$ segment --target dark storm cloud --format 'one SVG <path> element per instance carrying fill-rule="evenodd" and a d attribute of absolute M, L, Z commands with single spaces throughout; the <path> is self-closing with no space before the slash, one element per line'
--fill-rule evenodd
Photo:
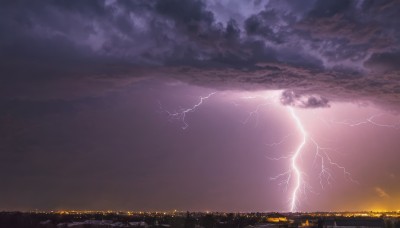
<path fill-rule="evenodd" d="M 137 77 L 160 76 L 173 76 L 185 81 L 210 87 L 253 89 L 280 89 L 293 91 L 300 96 L 316 95 L 331 100 L 368 100 L 393 107 L 400 104 L 400 86 L 398 62 L 400 27 L 397 13 L 400 8 L 399 1 L 362 1 L 334 0 L 322 1 L 312 0 L 299 2 L 295 1 L 250 1 L 244 5 L 200 0 L 182 1 L 173 0 L 131 1 L 47 1 L 39 2 L 21 1 L 5 1 L 0 10 L 0 56 L 2 72 L 1 77 L 3 96 L 20 97 L 51 97 L 56 91 L 49 89 L 35 92 L 24 90 L 33 83 L 40 88 L 41 84 L 59 86 L 61 81 L 69 81 L 68 92 L 81 94 L 92 90 L 108 91 L 135 81 Z M 77 89 L 73 85 L 81 85 L 83 81 L 94 81 L 107 80 L 103 86 L 93 86 L 89 83 Z M 311 99 L 310 103 L 320 103 Z"/>
<path fill-rule="evenodd" d="M 329 102 L 326 98 L 314 96 L 304 97 L 300 97 L 302 96 L 298 95 L 291 91 L 284 91 L 281 96 L 280 102 L 284 105 L 288 105 L 303 108 L 313 108 L 330 107 Z"/>
<path fill-rule="evenodd" d="M 365 66 L 375 70 L 382 71 L 391 71 L 400 70 L 400 52 L 393 52 L 391 53 L 385 53 L 373 54 L 369 60 L 365 62 Z"/>

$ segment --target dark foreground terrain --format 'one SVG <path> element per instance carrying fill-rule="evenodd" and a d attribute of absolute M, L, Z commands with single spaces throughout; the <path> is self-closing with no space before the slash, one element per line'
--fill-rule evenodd
<path fill-rule="evenodd" d="M 253 227 L 362 227 L 400 227 L 400 212 L 389 212 L 381 213 L 375 212 L 315 213 L 227 213 L 175 212 L 105 212 L 62 211 L 58 212 L 0 212 L 0 227 L 15 228 L 65 228 L 69 227 L 80 228 L 97 228 L 120 227 L 154 227 L 211 228 L 244 227 L 248 228 Z"/>

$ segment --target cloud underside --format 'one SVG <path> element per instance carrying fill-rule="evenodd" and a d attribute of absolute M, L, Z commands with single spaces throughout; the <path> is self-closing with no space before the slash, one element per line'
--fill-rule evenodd
<path fill-rule="evenodd" d="M 345 0 L 271 1 L 230 2 L 193 0 L 189 1 L 167 0 L 152 1 L 43 1 L 39 3 L 6 1 L 0 10 L 0 36 L 1 96 L 6 97 L 29 97 L 34 93 L 50 99 L 63 88 L 64 96 L 90 96 L 150 77 L 172 77 L 193 84 L 220 89 L 273 90 L 278 89 L 287 91 L 282 96 L 282 103 L 306 108 L 329 107 L 329 101 L 369 101 L 396 110 L 400 109 L 400 30 L 400 21 L 396 19 L 400 5 L 399 1 L 349 1 Z"/>
<path fill-rule="evenodd" d="M 305 103 L 298 105 L 301 107 L 329 107 L 328 101 L 361 102 L 370 102 L 395 109 L 400 106 L 400 84 L 392 82 L 396 81 L 400 72 L 393 72 L 384 76 L 355 76 L 354 78 L 345 74 L 340 74 L 329 72 L 321 72 L 300 68 L 295 68 L 285 65 L 281 66 L 275 65 L 266 65 L 265 69 L 261 69 L 256 71 L 243 71 L 232 69 L 215 69 L 206 71 L 195 69 L 172 69 L 166 70 L 166 75 L 172 75 L 193 84 L 220 89 L 271 90 L 285 90 L 281 98 L 283 104 L 288 105 L 293 105 L 305 98 L 310 99 Z"/>

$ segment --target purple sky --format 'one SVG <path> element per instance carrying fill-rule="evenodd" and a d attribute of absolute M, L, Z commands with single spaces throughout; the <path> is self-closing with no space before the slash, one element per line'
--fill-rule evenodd
<path fill-rule="evenodd" d="M 67 209 L 257 211 L 289 211 L 296 180 L 290 160 L 302 140 L 302 134 L 290 112 L 291 107 L 307 133 L 306 143 L 296 160 L 302 176 L 300 190 L 297 195 L 296 210 L 306 211 L 357 210 L 399 210 L 400 200 L 400 142 L 400 62 L 399 3 L 395 1 L 316 1 L 248 1 L 152 0 L 146 1 L 60 1 L 23 2 L 6 1 L 0 9 L 0 174 L 0 210 Z M 185 119 L 173 119 L 168 113 L 178 112 L 194 106 L 203 97 L 215 92 L 193 111 L 186 113 Z M 284 172 L 292 175 L 286 186 L 283 182 L 285 177 L 272 180 Z"/>

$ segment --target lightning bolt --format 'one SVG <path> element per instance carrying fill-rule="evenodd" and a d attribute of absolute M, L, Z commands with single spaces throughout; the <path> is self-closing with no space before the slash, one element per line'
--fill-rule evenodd
<path fill-rule="evenodd" d="M 296 148 L 296 150 L 288 155 L 275 158 L 266 157 L 269 159 L 274 161 L 283 160 L 285 159 L 290 161 L 290 169 L 269 179 L 273 180 L 281 180 L 279 185 L 285 185 L 285 189 L 286 191 L 293 178 L 294 186 L 289 199 L 290 201 L 290 212 L 296 212 L 300 192 L 306 193 L 306 190 L 313 192 L 311 186 L 305 181 L 304 174 L 299 166 L 298 161 L 308 142 L 312 143 L 315 148 L 314 163 L 313 161 L 314 166 L 318 158 L 321 166 L 319 175 L 320 183 L 322 190 L 324 187 L 324 182 L 330 185 L 333 178 L 333 176 L 330 171 L 330 167 L 336 168 L 342 171 L 346 178 L 354 183 L 359 183 L 351 177 L 351 173 L 343 166 L 333 160 L 329 155 L 327 151 L 336 151 L 336 148 L 321 147 L 315 139 L 308 134 L 303 125 L 301 120 L 292 107 L 288 107 L 287 109 L 290 115 L 293 120 L 298 131 L 301 136 L 301 140 Z M 285 136 L 282 140 L 276 143 L 268 144 L 273 146 L 282 144 L 288 136 Z"/>
<path fill-rule="evenodd" d="M 289 200 L 290 202 L 290 211 L 295 212 L 298 207 L 299 196 L 300 192 L 306 193 L 306 190 L 313 192 L 311 186 L 306 181 L 305 174 L 301 169 L 298 163 L 305 148 L 308 142 L 315 147 L 314 164 L 319 160 L 321 166 L 319 175 L 320 183 L 322 190 L 324 187 L 324 182 L 330 185 L 333 177 L 329 169 L 332 167 L 340 170 L 344 173 L 345 177 L 355 183 L 358 183 L 351 178 L 351 174 L 344 167 L 337 163 L 329 156 L 328 151 L 331 150 L 335 151 L 337 149 L 325 147 L 321 147 L 313 137 L 307 133 L 300 118 L 296 113 L 293 107 L 287 107 L 287 110 L 295 124 L 297 130 L 301 138 L 301 140 L 295 150 L 287 155 L 275 158 L 271 157 L 266 157 L 269 159 L 274 161 L 283 160 L 289 160 L 290 167 L 287 171 L 270 178 L 272 180 L 280 180 L 279 185 L 285 185 L 286 190 L 293 180 L 294 186 L 291 192 Z M 184 130 L 189 127 L 186 117 L 188 113 L 193 112 L 208 99 L 217 93 L 213 92 L 205 96 L 200 96 L 199 102 L 190 107 L 171 112 L 162 108 L 160 103 L 160 108 L 168 115 L 171 120 L 180 120 L 183 124 L 182 129 Z M 259 112 L 261 108 L 276 103 L 269 101 L 277 96 L 275 96 L 261 97 L 268 100 L 267 101 L 258 105 L 254 111 L 250 112 L 247 118 L 243 122 L 243 124 L 249 123 L 250 119 L 255 118 L 256 126 L 258 125 Z M 284 136 L 279 142 L 270 143 L 265 145 L 272 147 L 278 146 L 286 142 L 286 140 L 291 134 Z M 376 116 L 364 121 L 373 124 L 377 124 L 373 120 Z M 252 99 L 259 98 L 258 96 L 246 96 L 241 99 Z M 363 121 L 359 123 L 353 123 L 355 126 L 365 124 Z M 348 124 L 346 121 L 341 124 Z"/>
<path fill-rule="evenodd" d="M 299 118 L 295 113 L 293 109 L 294 108 L 288 107 L 289 113 L 290 111 L 291 116 L 295 122 L 298 129 L 302 136 L 302 140 L 291 158 L 291 167 L 294 172 L 296 180 L 295 181 L 295 186 L 292 193 L 290 211 L 293 212 L 296 210 L 297 195 L 301 185 L 302 179 L 301 172 L 298 166 L 297 165 L 297 160 L 300 154 L 306 143 L 307 139 L 307 133 L 304 128 Z"/>
<path fill-rule="evenodd" d="M 206 96 L 200 96 L 200 98 L 199 102 L 195 104 L 191 107 L 187 108 L 182 108 L 178 111 L 171 112 L 163 108 L 160 102 L 159 103 L 160 109 L 164 112 L 168 114 L 170 120 L 178 120 L 182 121 L 183 125 L 181 128 L 184 130 L 188 128 L 190 126 L 189 125 L 186 121 L 186 117 L 189 112 L 194 112 L 198 107 L 202 105 L 204 101 L 208 99 L 215 94 L 216 94 L 216 92 L 212 92 Z"/>

